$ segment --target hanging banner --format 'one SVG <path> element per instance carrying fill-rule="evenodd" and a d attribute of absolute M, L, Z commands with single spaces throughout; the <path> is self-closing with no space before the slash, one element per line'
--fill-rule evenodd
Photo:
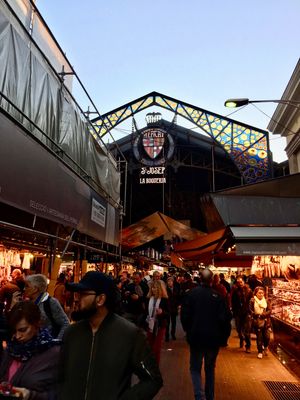
<path fill-rule="evenodd" d="M 119 211 L 115 208 L 105 199 L 88 185 L 84 181 L 44 147 L 31 137 L 19 127 L 6 117 L 0 113 L 0 138 L 1 142 L 0 151 L 0 201 L 30 213 L 64 225 L 73 227 L 81 232 L 103 241 L 117 246 L 119 238 Z"/>

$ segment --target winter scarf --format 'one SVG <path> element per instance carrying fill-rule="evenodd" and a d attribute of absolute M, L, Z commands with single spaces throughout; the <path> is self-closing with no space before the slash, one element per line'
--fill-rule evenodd
<path fill-rule="evenodd" d="M 9 355 L 14 359 L 18 361 L 22 361 L 23 362 L 28 360 L 35 354 L 40 353 L 44 351 L 57 344 L 53 339 L 51 335 L 48 330 L 49 329 L 43 328 L 45 329 L 41 329 L 37 336 L 33 337 L 32 339 L 25 343 L 20 343 L 14 338 L 9 342 L 7 347 Z"/>
<path fill-rule="evenodd" d="M 267 306 L 267 302 L 264 296 L 260 301 L 255 295 L 254 297 L 254 313 L 260 315 L 266 310 Z"/>
<path fill-rule="evenodd" d="M 148 325 L 148 330 L 151 332 L 153 332 L 155 327 L 156 317 L 156 311 L 159 307 L 161 299 L 162 298 L 154 298 L 152 295 L 149 300 L 148 311 L 148 315 L 147 319 Z"/>

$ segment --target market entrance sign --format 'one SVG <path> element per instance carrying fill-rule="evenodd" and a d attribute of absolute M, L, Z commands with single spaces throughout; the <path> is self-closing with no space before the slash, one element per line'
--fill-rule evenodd
<path fill-rule="evenodd" d="M 165 163 L 173 156 L 174 150 L 174 142 L 170 134 L 167 133 L 164 129 L 153 127 L 145 130 L 135 138 L 133 146 L 133 151 L 135 158 L 139 161 L 141 165 L 139 179 L 139 184 L 162 184 L 166 183 L 166 170 Z"/>
<path fill-rule="evenodd" d="M 147 154 L 150 158 L 154 160 L 162 152 L 164 143 L 165 141 L 165 132 L 159 129 L 149 129 L 144 132 L 142 141 L 144 149 Z"/>

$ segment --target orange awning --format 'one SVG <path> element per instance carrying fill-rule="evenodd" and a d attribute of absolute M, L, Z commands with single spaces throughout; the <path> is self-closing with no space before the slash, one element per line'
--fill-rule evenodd
<path fill-rule="evenodd" d="M 224 228 L 208 234 L 194 240 L 176 244 L 174 251 L 178 258 L 184 261 L 192 261 L 206 264 L 213 264 L 217 267 L 237 267 L 244 268 L 251 267 L 252 261 L 252 256 L 237 256 L 235 249 L 225 252 L 223 247 L 227 240 L 231 238 L 231 232 L 228 228 Z"/>
<path fill-rule="evenodd" d="M 198 238 L 204 235 L 201 231 L 196 230 L 159 212 L 155 212 L 155 213 L 123 229 L 121 233 L 121 243 L 124 248 L 135 248 L 153 240 L 169 232 L 170 232 L 175 236 L 188 240 Z"/>
<path fill-rule="evenodd" d="M 176 244 L 174 250 L 176 254 L 185 260 L 196 260 L 202 256 L 202 258 L 206 258 L 214 252 L 221 248 L 223 244 L 227 238 L 226 227 L 217 231 L 208 234 L 199 238 L 189 241 L 181 243 Z"/>

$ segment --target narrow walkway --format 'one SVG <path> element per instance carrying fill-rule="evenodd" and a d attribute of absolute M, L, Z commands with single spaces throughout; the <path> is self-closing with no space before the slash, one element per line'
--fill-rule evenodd
<path fill-rule="evenodd" d="M 221 349 L 217 359 L 215 394 L 215 400 L 272 400 L 276 399 L 295 400 L 300 400 L 299 392 L 291 394 L 289 392 L 282 397 L 273 397 L 271 393 L 262 381 L 269 381 L 299 383 L 297 377 L 288 371 L 272 353 L 260 360 L 257 358 L 256 343 L 254 338 L 252 341 L 252 353 L 246 354 L 239 346 L 239 340 L 234 329 L 229 342 L 229 347 Z M 189 370 L 189 352 L 180 323 L 178 329 L 177 340 L 164 343 L 161 360 L 161 369 L 164 380 L 164 386 L 154 400 L 192 400 L 194 399 Z"/>

